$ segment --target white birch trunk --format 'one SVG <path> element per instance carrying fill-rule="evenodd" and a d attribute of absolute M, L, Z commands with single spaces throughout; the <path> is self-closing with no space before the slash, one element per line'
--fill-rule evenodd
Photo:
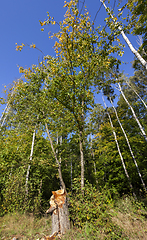
<path fill-rule="evenodd" d="M 10 109 L 9 105 L 7 106 L 6 107 L 1 117 L 1 120 L 0 120 L 1 121 L 0 132 L 5 122 Z M 4 116 L 4 114 L 6 110 L 6 113 L 5 116 Z M 4 117 L 4 118 L 3 118 Z"/>
<path fill-rule="evenodd" d="M 115 25 L 118 26 L 118 30 L 119 30 L 123 38 L 127 44 L 131 51 L 141 63 L 146 69 L 147 71 L 147 63 L 138 52 L 138 50 L 137 52 L 128 38 L 125 34 L 121 27 L 121 25 L 120 27 L 111 13 L 109 9 L 106 5 L 103 0 L 100 0 L 100 3 L 101 1 L 103 5 L 106 10 L 110 15 L 112 19 L 113 20 Z"/>
<path fill-rule="evenodd" d="M 56 143 L 57 145 L 56 154 L 58 157 L 58 145 L 59 143 L 58 134 L 57 132 L 57 137 Z"/>
<path fill-rule="evenodd" d="M 82 108 L 82 114 L 81 119 L 83 123 L 81 127 L 79 127 L 79 142 L 80 150 L 81 166 L 81 190 L 84 195 L 84 163 L 85 165 L 84 161 L 84 157 L 83 146 L 83 128 L 84 124 L 83 126 L 84 122 L 84 100 L 82 100 L 82 106 L 81 104 Z"/>
<path fill-rule="evenodd" d="M 81 191 L 84 187 L 84 155 L 83 151 L 82 136 L 82 131 L 80 131 L 79 138 L 80 150 L 81 164 Z"/>
<path fill-rule="evenodd" d="M 36 132 L 36 126 L 33 134 L 32 143 L 30 157 L 30 163 L 32 160 L 33 153 L 34 147 L 35 138 Z M 28 183 L 29 175 L 31 164 L 29 164 L 28 167 L 26 177 L 26 198 L 28 195 Z"/>
<path fill-rule="evenodd" d="M 131 87 L 131 86 L 127 81 L 127 84 L 134 92 L 139 98 L 144 105 L 147 110 L 147 105 L 146 104 L 142 98 L 140 96 L 135 90 L 135 89 Z"/>
<path fill-rule="evenodd" d="M 72 190 L 72 179 L 73 175 L 72 177 L 73 170 L 72 161 L 72 157 L 71 160 L 71 192 Z"/>
<path fill-rule="evenodd" d="M 60 147 L 62 144 L 62 136 L 60 136 Z M 62 162 L 61 156 L 61 154 L 59 160 L 61 166 L 61 160 Z"/>
<path fill-rule="evenodd" d="M 2 114 L 1 119 L 0 117 L 1 126 L 0 131 L 1 129 L 2 128 L 4 124 L 8 113 L 10 109 L 10 105 L 9 107 L 11 98 L 12 97 L 14 93 L 14 88 L 11 93 L 10 99 L 6 105 L 6 106 Z M 6 113 L 5 118 L 4 115 L 5 113 Z M 3 118 L 4 116 L 4 119 Z M 3 121 L 2 122 L 2 120 L 3 120 Z"/>
<path fill-rule="evenodd" d="M 109 98 L 115 112 L 116 116 L 116 117 L 121 128 L 125 137 L 126 141 L 130 151 L 132 157 L 134 162 L 137 169 L 138 174 L 140 178 L 145 191 L 147 191 L 147 190 L 146 186 L 144 182 L 141 174 L 137 163 L 134 155 L 130 144 L 128 138 L 122 125 L 120 121 L 115 107 L 111 99 L 112 98 Z"/>
<path fill-rule="evenodd" d="M 125 96 L 125 95 L 122 90 L 120 83 L 118 82 L 119 89 L 124 99 L 130 108 L 135 119 L 137 123 L 144 138 L 147 143 L 147 137 L 145 132 L 137 117 L 134 110 L 130 104 Z"/>
<path fill-rule="evenodd" d="M 9 109 L 10 109 L 9 104 L 8 102 L 3 112 L 0 120 L 1 124 L 1 128 L 2 127 L 5 121 L 7 115 L 5 115 L 5 118 L 4 116 L 5 112 L 8 113 Z M 3 118 L 4 117 L 4 120 Z"/>
<path fill-rule="evenodd" d="M 112 129 L 115 140 L 117 147 L 121 160 L 123 168 L 124 168 L 125 174 L 128 180 L 130 188 L 132 191 L 134 197 L 136 198 L 136 194 L 134 192 L 133 187 L 131 183 L 130 178 L 125 165 L 123 157 L 121 153 L 117 139 L 116 133 L 115 133 L 113 125 L 109 112 L 107 110 L 107 114 L 109 118 L 109 119 Z M 106 108 L 107 109 L 106 103 L 105 102 L 103 96 L 102 97 L 103 101 Z"/>
<path fill-rule="evenodd" d="M 72 193 L 72 189 L 73 179 L 73 168 L 72 159 L 71 150 L 70 148 L 70 152 L 71 164 L 70 174 L 71 176 L 71 191 Z M 70 140 L 71 138 L 71 132 L 70 134 Z"/>

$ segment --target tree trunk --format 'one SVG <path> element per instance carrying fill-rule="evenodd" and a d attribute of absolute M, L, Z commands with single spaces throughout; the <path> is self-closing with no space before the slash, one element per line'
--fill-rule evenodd
<path fill-rule="evenodd" d="M 134 90 L 128 82 L 126 82 L 127 84 L 134 92 L 139 98 L 144 105 L 147 110 L 147 105 L 146 104 L 140 96 L 135 90 L 135 88 Z"/>
<path fill-rule="evenodd" d="M 121 34 L 123 38 L 127 44 L 131 51 L 141 63 L 146 69 L 147 71 L 147 63 L 138 52 L 138 50 L 137 52 L 128 38 L 125 34 L 121 27 L 121 25 L 120 27 L 111 13 L 109 9 L 106 5 L 103 0 L 100 0 L 100 3 L 101 1 L 104 7 L 111 17 L 114 23 L 117 27 Z"/>
<path fill-rule="evenodd" d="M 3 126 L 7 117 L 8 113 L 10 109 L 9 105 L 8 107 L 7 105 L 1 117 L 0 122 L 1 120 L 1 124 L 0 131 Z M 5 112 L 5 110 L 6 111 L 6 115 Z M 5 117 L 4 115 L 5 114 Z"/>
<path fill-rule="evenodd" d="M 36 126 L 33 134 L 33 136 L 32 143 L 30 157 L 30 163 L 32 160 L 33 153 L 35 138 L 36 130 Z M 29 163 L 26 176 L 26 198 L 28 195 L 28 182 L 30 169 L 31 165 Z"/>
<path fill-rule="evenodd" d="M 111 99 L 112 98 L 109 98 L 114 110 L 119 124 L 122 130 L 128 145 L 130 152 L 134 162 L 137 169 L 138 174 L 140 178 L 145 191 L 146 193 L 147 189 L 144 182 L 142 178 L 142 176 L 140 172 L 139 168 L 134 155 L 131 147 L 127 136 L 123 127 L 119 119 L 117 112 Z"/>
<path fill-rule="evenodd" d="M 95 160 L 94 157 L 95 159 L 94 154 L 92 143 L 92 136 L 90 133 L 90 140 L 91 150 L 91 154 L 93 159 L 94 169 L 96 182 L 97 189 L 98 187 L 98 180 L 96 174 L 97 171 L 96 168 Z"/>
<path fill-rule="evenodd" d="M 64 181 L 63 181 L 61 169 L 61 165 L 57 157 L 57 155 L 54 149 L 52 140 L 48 129 L 47 123 L 45 123 L 46 128 L 48 137 L 50 142 L 51 146 L 55 159 L 58 166 L 58 171 L 59 175 L 60 183 L 62 187 L 65 191 L 66 195 L 67 193 Z"/>
<path fill-rule="evenodd" d="M 108 114 L 109 119 L 112 129 L 115 140 L 117 147 L 121 160 L 123 168 L 124 168 L 125 174 L 128 180 L 130 188 L 132 191 L 133 195 L 135 198 L 136 200 L 136 194 L 134 192 L 133 187 L 131 183 L 130 178 L 125 165 L 123 157 L 121 153 L 117 139 L 116 133 L 115 133 L 113 125 L 109 112 L 107 111 L 107 116 Z M 105 102 L 103 96 L 102 96 L 104 104 L 106 108 L 107 109 L 106 103 Z"/>
<path fill-rule="evenodd" d="M 84 195 L 84 159 L 83 144 L 83 137 L 84 121 L 84 103 L 85 105 L 83 98 L 81 104 L 82 109 L 81 120 L 82 124 L 79 128 L 79 141 L 80 149 L 81 165 L 81 190 L 83 193 Z"/>
<path fill-rule="evenodd" d="M 71 193 L 72 191 L 72 181 L 73 175 L 72 177 L 73 173 L 73 169 L 72 162 L 72 157 L 71 160 L 71 172 L 70 170 L 71 176 Z"/>
<path fill-rule="evenodd" d="M 9 111 L 11 107 L 10 106 L 11 99 L 14 93 L 15 88 L 13 86 L 13 89 L 11 93 L 9 101 L 8 101 L 4 110 L 0 119 L 1 127 L 0 128 L 0 132 L 1 130 L 1 129 L 3 126 L 7 117 Z"/>
<path fill-rule="evenodd" d="M 124 99 L 130 108 L 135 119 L 137 123 L 144 138 L 147 143 L 147 137 L 145 132 L 137 117 L 134 110 L 130 104 L 125 96 L 125 95 L 122 90 L 120 83 L 118 82 L 119 89 Z"/>
<path fill-rule="evenodd" d="M 65 233 L 70 227 L 69 215 L 67 201 L 66 194 L 64 189 L 60 190 L 54 191 L 52 191 L 53 194 L 50 199 L 50 208 L 45 212 L 47 213 L 51 213 L 52 225 L 52 235 L 56 234 L 54 233 L 61 234 L 65 234 Z"/>
<path fill-rule="evenodd" d="M 80 150 L 81 164 L 81 189 L 83 192 L 84 184 L 84 160 L 83 145 L 82 132 L 81 130 L 79 136 Z"/>

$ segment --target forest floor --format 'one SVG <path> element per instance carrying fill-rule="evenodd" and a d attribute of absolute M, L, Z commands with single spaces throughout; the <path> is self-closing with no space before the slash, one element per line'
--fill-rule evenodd
<path fill-rule="evenodd" d="M 96 228 L 94 231 L 91 227 L 89 223 L 86 223 L 84 227 L 81 229 L 72 225 L 71 229 L 61 238 L 64 240 L 75 240 L 82 239 L 86 240 L 99 239 L 109 239 L 138 240 L 138 239 L 147 240 L 147 213 L 146 209 L 142 204 L 135 206 L 128 197 L 119 200 L 109 209 L 108 213 L 109 217 L 107 221 L 107 226 L 103 225 L 102 227 Z M 0 240 L 9 240 L 13 239 L 17 240 L 39 240 L 46 236 L 49 236 L 51 233 L 51 219 L 50 215 L 45 215 L 41 217 L 36 217 L 30 214 L 29 215 L 17 213 L 7 214 L 0 218 Z"/>

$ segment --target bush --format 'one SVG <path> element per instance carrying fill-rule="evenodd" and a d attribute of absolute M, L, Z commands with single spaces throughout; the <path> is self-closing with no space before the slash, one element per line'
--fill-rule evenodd
<path fill-rule="evenodd" d="M 81 191 L 80 186 L 80 179 L 74 179 L 73 186 L 73 192 L 71 196 L 70 205 L 70 215 L 71 219 L 76 226 L 82 227 L 87 223 L 88 223 L 92 224 L 94 228 L 102 225 L 107 222 L 108 218 L 107 210 L 110 205 L 111 202 L 112 204 L 112 199 L 110 194 L 109 191 L 106 191 L 100 192 L 87 181 L 86 181 L 84 189 L 84 195 Z"/>

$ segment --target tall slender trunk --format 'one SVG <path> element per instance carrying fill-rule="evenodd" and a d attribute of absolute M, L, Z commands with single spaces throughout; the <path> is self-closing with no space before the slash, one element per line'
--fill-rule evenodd
<path fill-rule="evenodd" d="M 59 152 L 58 146 L 59 142 L 59 137 L 57 132 L 57 142 L 56 140 L 57 146 L 56 153 L 57 159 L 59 155 L 58 156 Z M 60 147 L 62 144 L 62 135 L 60 138 Z M 59 158 L 60 168 L 61 166 L 61 154 Z M 60 187 L 62 188 L 61 184 L 61 180 L 60 183 Z"/>
<path fill-rule="evenodd" d="M 83 143 L 84 140 L 83 137 L 84 121 L 84 103 L 85 105 L 83 98 L 81 103 L 82 109 L 82 113 L 81 118 L 82 126 L 79 127 L 79 139 L 80 149 L 81 165 L 81 190 L 84 194 L 84 189 L 83 191 L 84 185 L 84 158 Z"/>
<path fill-rule="evenodd" d="M 98 180 L 96 174 L 97 170 L 96 169 L 95 159 L 94 154 L 92 142 L 92 137 L 90 133 L 90 139 L 91 151 L 92 159 L 93 157 L 94 170 L 96 182 L 97 189 L 98 187 Z"/>
<path fill-rule="evenodd" d="M 62 144 L 62 134 L 60 137 L 60 147 Z M 62 161 L 61 156 L 61 154 L 59 159 L 60 165 Z"/>
<path fill-rule="evenodd" d="M 140 96 L 135 90 L 135 89 L 131 87 L 131 86 L 127 81 L 127 84 L 134 92 L 139 98 L 144 105 L 147 110 L 147 105 L 146 104 L 142 98 Z"/>
<path fill-rule="evenodd" d="M 124 169 L 125 174 L 128 180 L 130 188 L 132 191 L 133 195 L 135 198 L 136 200 L 136 194 L 134 192 L 133 187 L 131 183 L 130 178 L 125 165 L 123 157 L 121 153 L 117 139 L 116 133 L 115 133 L 113 125 L 111 118 L 111 117 L 108 111 L 107 112 L 107 116 L 108 114 L 109 119 L 112 129 L 115 140 L 119 154 L 121 159 L 122 165 Z M 102 97 L 103 101 L 106 108 L 107 109 L 107 106 L 104 100 L 103 95 Z"/>
<path fill-rule="evenodd" d="M 72 153 L 72 149 L 70 149 L 70 156 L 71 162 L 70 166 L 71 164 L 70 168 L 71 166 L 70 170 L 71 182 L 71 193 L 73 189 L 72 190 L 73 178 L 73 167 L 72 156 L 71 151 Z M 70 140 L 71 138 L 71 132 L 70 134 Z"/>
<path fill-rule="evenodd" d="M 71 193 L 72 191 L 72 181 L 73 175 L 72 177 L 73 173 L 73 169 L 72 162 L 72 157 L 71 159 Z"/>
<path fill-rule="evenodd" d="M 57 132 L 57 139 L 56 141 L 57 145 L 56 154 L 58 157 L 59 151 L 58 147 L 59 141 L 59 137 Z M 60 147 L 62 144 L 62 134 L 60 137 Z M 59 159 L 60 165 L 62 160 L 61 157 L 61 155 Z"/>
<path fill-rule="evenodd" d="M 15 88 L 13 86 L 13 89 L 11 93 L 9 101 L 8 101 L 4 110 L 1 116 L 0 121 L 1 125 L 0 130 L 1 132 L 1 129 L 3 126 L 7 117 L 7 115 L 10 109 L 10 102 L 12 97 L 14 93 Z M 5 117 L 4 115 L 5 113 Z"/>
<path fill-rule="evenodd" d="M 80 150 L 81 164 L 81 189 L 83 192 L 84 184 L 84 160 L 83 145 L 83 133 L 80 129 L 79 138 Z"/>
<path fill-rule="evenodd" d="M 35 129 L 33 133 L 32 143 L 30 157 L 30 163 L 32 160 L 33 153 L 34 147 L 35 138 L 36 132 L 36 126 Z M 26 198 L 28 195 L 28 182 L 30 170 L 31 164 L 29 163 L 26 176 Z"/>
<path fill-rule="evenodd" d="M 4 125 L 6 118 L 9 111 L 10 110 L 9 104 L 6 105 L 6 108 L 4 110 L 2 114 L 0 121 L 1 122 L 1 128 L 3 127 L 3 125 Z M 5 114 L 5 117 L 4 114 Z M 5 113 L 6 113 L 6 114 Z M 1 129 L 0 130 L 1 130 Z"/>
<path fill-rule="evenodd" d="M 143 186 L 145 190 L 146 192 L 147 190 L 146 186 L 142 178 L 142 176 L 140 172 L 139 168 L 134 155 L 130 144 L 128 138 L 122 125 L 120 121 L 115 107 L 111 99 L 112 98 L 109 98 L 114 110 L 119 124 L 122 130 L 126 140 L 128 146 L 132 157 L 134 162 L 137 169 L 138 174 L 141 180 Z"/>
<path fill-rule="evenodd" d="M 0 130 L 0 132 L 5 122 L 10 109 L 10 108 L 9 104 L 8 104 L 5 109 L 1 117 L 0 121 L 1 123 Z M 4 116 L 4 114 L 5 114 L 5 115 Z"/>
<path fill-rule="evenodd" d="M 57 133 L 57 138 L 56 143 L 57 145 L 56 154 L 58 157 L 58 151 L 59 153 L 58 148 L 59 140 L 58 135 L 58 131 Z"/>
<path fill-rule="evenodd" d="M 58 166 L 58 171 L 59 175 L 60 183 L 63 189 L 64 189 L 66 193 L 67 195 L 66 187 L 62 177 L 61 166 L 60 162 L 59 161 L 56 153 L 54 149 L 53 143 L 51 138 L 47 124 L 46 122 L 45 124 L 47 133 L 51 146 L 55 159 Z"/>
<path fill-rule="evenodd" d="M 143 136 L 145 140 L 146 141 L 147 141 L 147 137 L 145 132 L 137 117 L 134 110 L 128 101 L 123 91 L 119 82 L 118 83 L 119 89 L 124 99 L 130 108 L 135 119 L 138 125 Z"/>
<path fill-rule="evenodd" d="M 117 27 L 121 34 L 123 38 L 129 47 L 131 51 L 141 63 L 146 69 L 147 71 L 147 63 L 138 52 L 138 50 L 137 52 L 128 38 L 125 34 L 124 31 L 123 32 L 121 25 L 120 27 L 111 13 L 109 9 L 106 5 L 103 0 L 100 0 L 100 3 L 101 1 L 104 7 L 111 17 L 114 23 Z"/>

